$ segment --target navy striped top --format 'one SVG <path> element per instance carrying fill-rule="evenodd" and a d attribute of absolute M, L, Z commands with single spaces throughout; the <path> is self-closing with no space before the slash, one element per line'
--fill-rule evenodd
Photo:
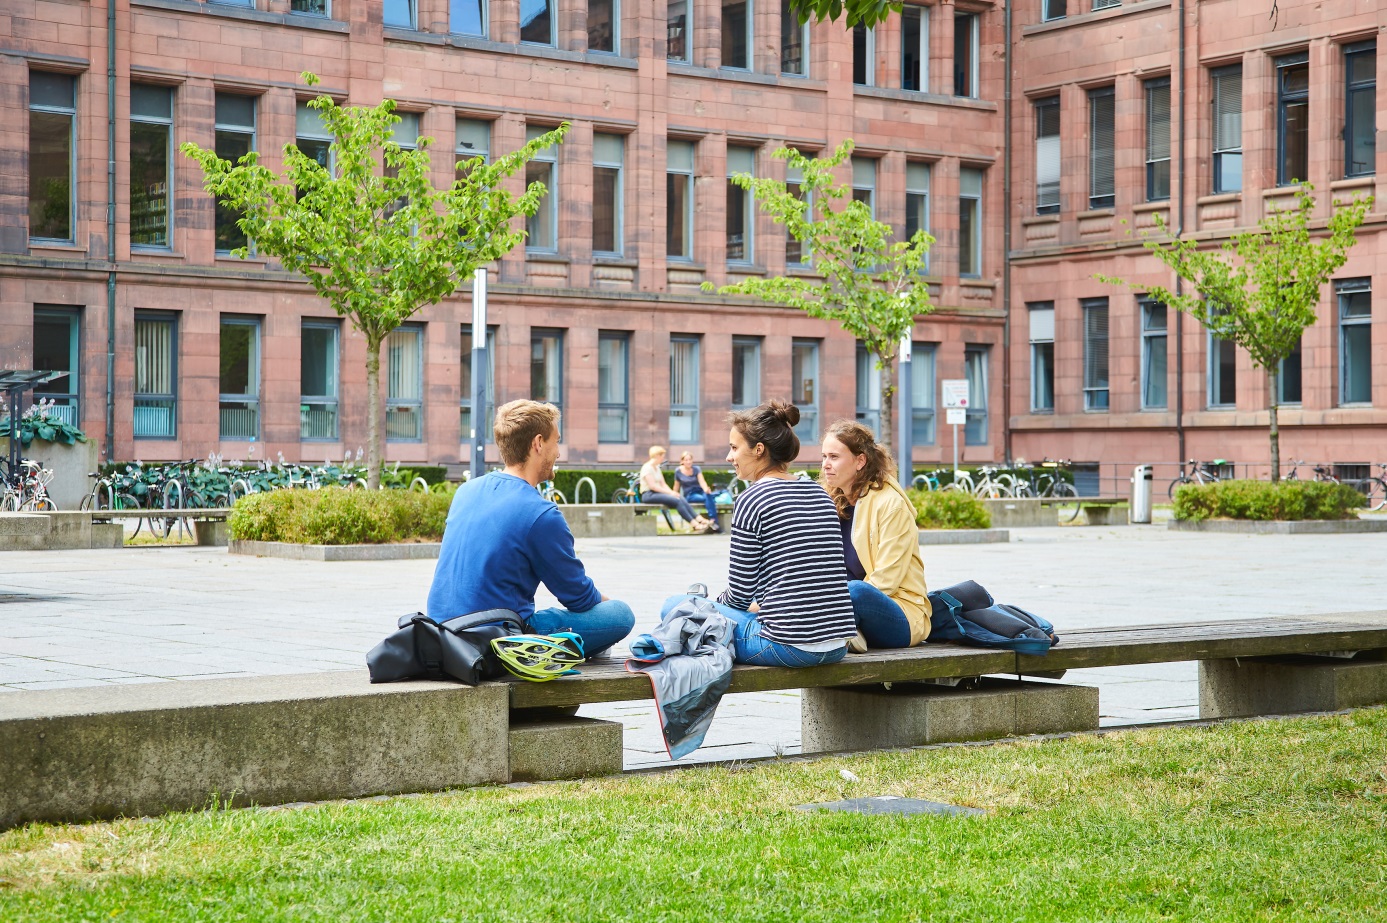
<path fill-rule="evenodd" d="M 839 518 L 834 504 L 822 487 L 814 481 L 762 478 L 736 498 L 732 522 L 728 588 L 719 596 L 719 603 L 747 611 L 753 601 L 759 603 L 758 621 L 762 622 L 762 635 L 770 640 L 791 645 L 815 645 L 855 636 L 856 630 L 851 599 L 848 593 Z"/>

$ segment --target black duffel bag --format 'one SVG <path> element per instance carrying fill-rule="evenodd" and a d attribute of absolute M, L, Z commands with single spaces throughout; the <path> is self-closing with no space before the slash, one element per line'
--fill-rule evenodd
<path fill-rule="evenodd" d="M 492 609 L 467 614 L 439 623 L 420 612 L 401 616 L 398 629 L 370 651 L 366 658 L 372 684 L 409 679 L 454 679 L 470 685 L 501 676 L 504 671 L 491 649 L 490 640 L 524 633 L 518 614 L 509 609 Z"/>

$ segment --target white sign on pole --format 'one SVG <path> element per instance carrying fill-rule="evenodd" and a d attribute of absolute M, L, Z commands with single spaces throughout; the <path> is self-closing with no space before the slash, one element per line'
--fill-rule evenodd
<path fill-rule="evenodd" d="M 941 392 L 944 409 L 968 408 L 970 399 L 969 388 L 969 383 L 967 379 L 941 380 Z"/>
<path fill-rule="evenodd" d="M 962 408 L 946 408 L 946 425 L 966 425 L 966 409 Z"/>

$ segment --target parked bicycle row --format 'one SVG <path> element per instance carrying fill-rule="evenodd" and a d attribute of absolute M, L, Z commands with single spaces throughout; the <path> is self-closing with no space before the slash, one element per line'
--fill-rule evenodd
<path fill-rule="evenodd" d="M 56 511 L 56 505 L 48 495 L 48 488 L 54 472 L 33 459 L 22 459 L 16 469 L 11 471 L 8 458 L 0 457 L 0 465 L 4 470 L 0 474 L 0 512 L 41 512 Z"/>
<path fill-rule="evenodd" d="M 1344 478 L 1336 474 L 1333 466 L 1294 459 L 1288 461 L 1289 470 L 1282 476 L 1283 480 L 1292 481 L 1301 480 L 1299 468 L 1308 466 L 1313 474 L 1313 480 L 1318 482 L 1341 483 L 1352 487 L 1364 494 L 1366 507 L 1371 510 L 1380 510 L 1387 506 L 1387 463 L 1378 463 L 1368 466 L 1368 476 L 1360 478 Z M 1231 466 L 1224 458 L 1205 461 L 1191 459 L 1180 466 L 1180 473 L 1168 486 L 1168 495 L 1172 500 L 1177 489 L 1184 484 L 1209 484 L 1229 480 L 1223 473 Z M 1371 473 L 1371 468 L 1377 468 L 1380 472 L 1375 475 Z"/>

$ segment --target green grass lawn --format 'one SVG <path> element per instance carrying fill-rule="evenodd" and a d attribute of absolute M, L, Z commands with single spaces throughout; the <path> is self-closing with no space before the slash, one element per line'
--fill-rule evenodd
<path fill-rule="evenodd" d="M 519 788 L 486 788 L 419 797 L 320 805 L 302 809 L 213 811 L 84 826 L 36 826 L 0 834 L 0 921 L 38 920 L 606 921 L 1081 920 L 1387 920 L 1387 708 L 1339 716 L 1126 732 L 1052 740 L 714 768 Z M 796 804 L 878 794 L 911 796 L 987 808 L 986 817 L 894 817 L 798 812 Z"/>

